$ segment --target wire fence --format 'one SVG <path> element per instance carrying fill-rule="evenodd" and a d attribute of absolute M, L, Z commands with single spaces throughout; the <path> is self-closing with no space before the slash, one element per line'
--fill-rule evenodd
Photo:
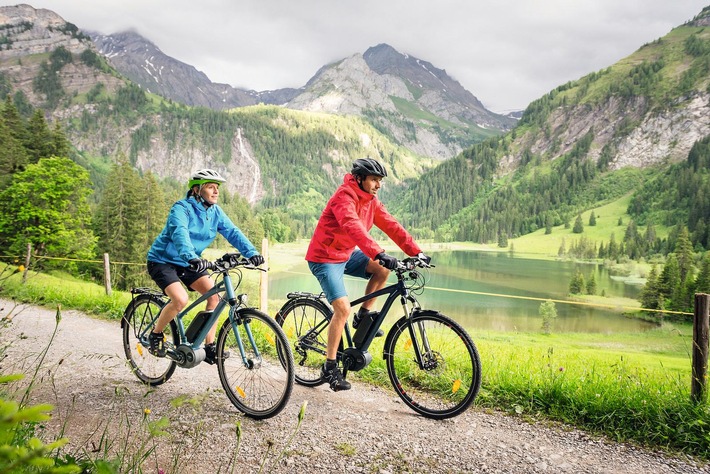
<path fill-rule="evenodd" d="M 710 351 L 710 295 L 704 294 L 695 294 L 694 313 L 687 312 L 648 308 L 614 305 L 591 302 L 545 298 L 446 288 L 428 286 L 428 290 L 502 298 L 545 302 L 550 301 L 555 303 L 612 309 L 624 309 L 636 311 L 693 316 L 693 338 L 691 398 L 698 403 L 707 400 L 707 383 L 708 355 Z M 129 266 L 140 267 L 146 266 L 145 262 L 134 262 L 110 261 L 108 252 L 104 254 L 103 260 L 92 260 L 63 257 L 53 257 L 42 255 L 33 255 L 29 243 L 26 256 L 8 255 L 0 255 L 0 259 L 9 260 L 18 263 L 24 258 L 24 265 L 19 265 L 23 274 L 23 282 L 26 281 L 28 271 L 33 259 L 38 262 L 43 260 L 90 264 L 95 264 L 103 267 L 104 282 L 106 293 L 110 295 L 112 290 L 111 277 L 111 267 Z M 260 308 L 267 308 L 268 280 L 265 274 L 261 274 L 259 285 L 260 289 Z M 262 252 L 268 263 L 268 240 L 264 239 L 262 243 Z M 287 273 L 306 274 L 302 272 L 288 271 Z M 147 278 L 147 272 L 142 270 L 143 278 Z"/>
<path fill-rule="evenodd" d="M 631 306 L 593 302 L 536 297 L 476 291 L 428 286 L 428 290 L 502 298 L 544 302 L 549 301 L 556 303 L 617 310 L 639 311 L 652 313 L 693 316 L 695 312 L 689 312 Z M 0 258 L 18 261 L 24 257 L 28 263 L 30 258 L 39 261 L 44 260 L 88 263 L 100 265 L 104 274 L 106 290 L 109 295 L 112 288 L 110 283 L 112 276 L 118 272 L 111 272 L 111 266 L 122 266 L 145 267 L 146 263 L 115 261 L 110 261 L 108 254 L 104 254 L 104 260 L 93 260 L 37 255 L 26 256 L 6 255 L 0 255 Z M 267 279 L 263 279 L 261 283 L 261 293 L 268 293 L 267 288 L 262 287 L 269 284 Z M 268 252 L 265 247 L 268 241 L 262 243 L 262 253 L 266 256 Z M 285 271 L 288 273 L 306 275 L 306 273 L 293 271 Z M 149 281 L 146 273 L 144 280 Z"/>

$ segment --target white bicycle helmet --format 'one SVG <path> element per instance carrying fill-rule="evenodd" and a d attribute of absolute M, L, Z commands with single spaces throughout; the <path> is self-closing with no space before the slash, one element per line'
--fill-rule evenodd
<path fill-rule="evenodd" d="M 226 179 L 222 177 L 219 173 L 211 169 L 203 169 L 194 173 L 189 181 L 188 185 L 189 189 L 196 185 L 199 185 L 207 183 L 222 183 L 226 182 Z"/>

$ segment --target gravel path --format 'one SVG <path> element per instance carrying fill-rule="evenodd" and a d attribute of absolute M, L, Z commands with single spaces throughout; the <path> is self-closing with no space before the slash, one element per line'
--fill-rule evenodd
<path fill-rule="evenodd" d="M 312 472 L 397 473 L 401 472 L 442 473 L 474 472 L 479 473 L 710 473 L 710 467 L 690 459 L 672 457 L 624 444 L 608 442 L 575 429 L 528 424 L 517 418 L 473 408 L 452 420 L 438 421 L 422 418 L 403 405 L 392 391 L 355 382 L 351 391 L 334 393 L 325 387 L 309 388 L 295 386 L 290 403 L 282 413 L 266 421 L 253 421 L 239 414 L 222 392 L 215 366 L 203 364 L 192 369 L 178 369 L 167 384 L 150 390 L 144 386 L 128 371 L 123 353 L 119 323 L 94 319 L 74 311 L 63 311 L 58 333 L 48 352 L 34 388 L 34 401 L 54 404 L 53 418 L 46 426 L 46 436 L 55 437 L 61 432 L 70 439 L 69 449 L 94 451 L 93 458 L 106 451 L 123 456 L 123 472 L 137 472 L 128 468 L 131 457 L 127 444 L 140 445 L 139 453 L 156 446 L 146 460 L 135 461 L 145 473 L 164 473 L 269 472 Z M 38 356 L 47 345 L 55 326 L 55 311 L 31 306 L 16 306 L 8 300 L 0 300 L 0 318 L 12 313 L 11 325 L 0 329 L 2 347 L 9 343 L 0 373 L 33 373 Z M 163 417 L 169 420 L 168 433 L 150 439 L 146 423 Z M 298 411 L 307 402 L 305 418 L 296 433 Z M 241 439 L 237 444 L 236 423 L 241 425 Z"/>

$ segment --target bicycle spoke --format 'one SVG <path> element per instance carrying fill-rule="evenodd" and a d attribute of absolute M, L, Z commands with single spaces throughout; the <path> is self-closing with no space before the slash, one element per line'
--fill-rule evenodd
<path fill-rule="evenodd" d="M 176 367 L 176 363 L 167 358 L 161 358 L 153 356 L 144 345 L 148 334 L 152 329 L 153 322 L 161 311 L 161 305 L 149 295 L 140 295 L 133 300 L 125 314 L 122 322 L 124 351 L 132 371 L 140 381 L 154 386 L 163 383 L 171 377 Z M 177 334 L 177 327 L 173 321 L 164 332 L 167 341 L 173 341 Z"/>
<path fill-rule="evenodd" d="M 480 387 L 480 361 L 474 343 L 461 327 L 441 314 L 431 313 L 423 316 L 415 316 L 411 324 L 407 321 L 395 329 L 396 332 L 385 352 L 389 374 L 394 387 L 404 402 L 422 415 L 433 418 L 446 418 L 457 415 L 468 407 L 475 397 Z M 410 330 L 414 331 L 414 339 Z"/>
<path fill-rule="evenodd" d="M 266 315 L 250 309 L 241 312 L 244 322 L 237 325 L 237 334 L 227 319 L 220 333 L 217 345 L 218 368 L 223 387 L 233 404 L 248 416 L 259 419 L 273 416 L 282 410 L 289 398 L 293 383 L 293 363 L 287 340 L 276 323 Z M 221 356 L 226 352 L 230 352 L 228 359 Z"/>
<path fill-rule="evenodd" d="M 295 380 L 300 384 L 308 386 L 316 386 L 322 384 L 321 375 L 321 368 L 325 360 L 327 344 L 327 326 L 330 315 L 327 308 L 318 300 L 304 298 L 289 301 L 277 315 L 276 319 L 290 342 L 295 362 Z"/>

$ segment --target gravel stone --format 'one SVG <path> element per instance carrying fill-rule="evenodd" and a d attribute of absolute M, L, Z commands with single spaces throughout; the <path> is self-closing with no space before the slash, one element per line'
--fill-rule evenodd
<path fill-rule="evenodd" d="M 324 472 L 345 471 L 353 473 L 560 473 L 629 474 L 710 473 L 709 464 L 686 456 L 674 456 L 590 435 L 573 427 L 527 423 L 519 418 L 474 407 L 452 420 L 436 421 L 421 417 L 402 404 L 392 390 L 372 386 L 355 380 L 351 391 L 333 393 L 325 385 L 311 389 L 295 385 L 290 402 L 278 416 L 258 422 L 245 417 L 234 408 L 222 391 L 216 367 L 204 363 L 192 369 L 177 369 L 170 381 L 152 389 L 141 384 L 126 366 L 119 321 L 98 320 L 76 311 L 62 311 L 61 323 L 36 378 L 32 403 L 50 403 L 56 408 L 42 435 L 47 439 L 67 436 L 70 450 L 128 455 L 128 444 L 144 444 L 144 449 L 155 447 L 155 451 L 143 463 L 143 472 L 187 473 L 196 472 Z M 56 310 L 20 305 L 0 298 L 0 317 L 12 316 L 10 324 L 0 330 L 0 345 L 7 346 L 5 359 L 0 362 L 3 374 L 22 372 L 31 376 L 54 331 Z M 165 435 L 149 438 L 145 423 L 163 417 L 171 421 Z M 307 402 L 306 416 L 296 433 L 298 411 Z M 237 423 L 241 428 L 241 439 L 237 442 Z M 171 403 L 184 398 L 189 403 Z"/>

